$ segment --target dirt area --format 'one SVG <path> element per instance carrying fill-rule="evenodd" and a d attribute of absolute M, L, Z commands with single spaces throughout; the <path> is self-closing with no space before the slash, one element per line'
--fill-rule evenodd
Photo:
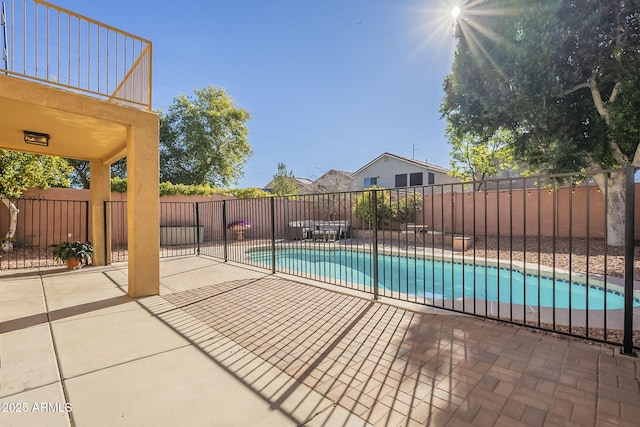
<path fill-rule="evenodd" d="M 554 245 L 554 240 L 550 238 L 526 238 L 526 247 L 524 246 L 525 240 L 520 237 L 511 239 L 503 238 L 499 240 L 494 238 L 485 239 L 481 237 L 476 239 L 475 246 L 476 256 L 497 259 L 518 261 L 522 262 L 526 259 L 527 264 L 540 264 L 545 266 L 585 273 L 601 275 L 606 274 L 615 277 L 624 277 L 624 248 L 606 246 L 603 239 L 556 239 Z M 640 245 L 636 243 L 634 250 L 634 280 L 640 281 Z M 471 254 L 473 249 L 466 252 Z"/>

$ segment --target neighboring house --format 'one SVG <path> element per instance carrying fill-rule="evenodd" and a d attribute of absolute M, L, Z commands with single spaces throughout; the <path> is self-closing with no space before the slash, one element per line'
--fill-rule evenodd
<path fill-rule="evenodd" d="M 337 192 L 352 191 L 356 189 L 355 182 L 353 178 L 353 173 L 350 172 L 331 169 L 314 181 L 307 189 L 308 192 L 313 193 L 330 193 Z"/>
<path fill-rule="evenodd" d="M 309 193 L 308 187 L 314 182 L 306 178 L 293 177 L 295 185 L 298 189 L 298 194 Z M 272 180 L 262 189 L 265 191 L 271 193 L 274 185 L 274 181 Z"/>
<path fill-rule="evenodd" d="M 384 153 L 353 173 L 354 180 L 356 189 L 360 190 L 375 186 L 389 189 L 453 183 L 461 182 L 456 178 L 449 176 L 447 169 L 421 161 L 408 158 L 389 153 Z"/>

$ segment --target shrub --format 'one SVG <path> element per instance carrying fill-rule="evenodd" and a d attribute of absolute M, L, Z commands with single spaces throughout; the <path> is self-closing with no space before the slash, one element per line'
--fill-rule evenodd
<path fill-rule="evenodd" d="M 421 194 L 413 192 L 413 194 L 409 194 L 404 198 L 399 200 L 397 204 L 394 204 L 395 211 L 395 218 L 398 222 L 403 224 L 416 222 L 416 215 L 418 211 L 422 210 L 423 206 L 423 198 Z"/>
<path fill-rule="evenodd" d="M 170 182 L 161 182 L 159 185 L 159 196 L 186 195 L 197 195 L 204 196 L 221 195 L 230 196 L 242 199 L 266 197 L 272 196 L 271 194 L 257 188 L 235 189 L 224 189 L 213 187 L 208 184 L 196 185 L 174 184 Z M 111 191 L 121 193 L 127 192 L 127 178 L 111 177 Z"/>
<path fill-rule="evenodd" d="M 391 220 L 393 213 L 390 202 L 390 198 L 388 192 L 383 189 L 374 186 L 366 190 L 361 194 L 357 196 L 353 211 L 362 226 L 367 226 L 372 228 L 374 219 L 373 198 L 374 191 L 376 194 L 377 226 L 389 224 Z"/>

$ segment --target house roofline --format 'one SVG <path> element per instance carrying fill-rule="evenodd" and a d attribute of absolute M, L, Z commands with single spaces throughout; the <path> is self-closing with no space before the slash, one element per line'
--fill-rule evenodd
<path fill-rule="evenodd" d="M 387 152 L 385 152 L 380 155 L 353 173 L 353 176 L 357 174 L 379 160 L 385 156 L 387 156 L 409 163 L 425 168 L 431 169 L 435 171 L 447 174 L 449 170 L 443 167 L 413 159 L 408 158 Z"/>

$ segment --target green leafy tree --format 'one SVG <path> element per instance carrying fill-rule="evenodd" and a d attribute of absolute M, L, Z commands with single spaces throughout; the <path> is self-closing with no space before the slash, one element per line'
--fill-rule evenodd
<path fill-rule="evenodd" d="M 71 184 L 74 188 L 82 188 L 86 189 L 90 188 L 90 162 L 85 160 L 67 159 L 66 160 L 73 170 L 70 176 Z M 110 169 L 111 176 L 119 178 L 126 179 L 127 175 L 127 167 L 126 156 L 112 164 Z"/>
<path fill-rule="evenodd" d="M 476 134 L 466 132 L 459 134 L 448 124 L 446 131 L 451 147 L 450 175 L 459 178 L 464 181 L 476 181 L 474 191 L 481 191 L 484 179 L 498 177 L 503 170 L 516 168 L 514 161 L 514 148 L 512 144 L 513 139 L 512 134 L 503 128 L 498 128 L 493 135 L 485 139 Z"/>
<path fill-rule="evenodd" d="M 397 222 L 404 224 L 416 222 L 416 217 L 419 211 L 423 210 L 423 195 L 415 191 L 407 192 L 406 196 L 400 199 L 393 206 L 395 212 L 392 214 Z"/>
<path fill-rule="evenodd" d="M 273 195 L 280 196 L 294 196 L 298 194 L 298 188 L 296 184 L 294 175 L 292 171 L 287 171 L 286 165 L 283 163 L 278 163 L 278 169 L 277 173 L 273 176 L 272 185 L 271 191 Z"/>
<path fill-rule="evenodd" d="M 66 159 L 68 163 L 73 169 L 73 170 L 70 176 L 70 181 L 71 185 L 75 188 L 79 188 L 88 189 L 90 184 L 90 163 L 84 160 L 70 159 Z"/>
<path fill-rule="evenodd" d="M 194 91 L 196 97 L 178 96 L 166 113 L 160 112 L 160 177 L 162 182 L 169 181 L 173 183 L 190 185 L 205 184 L 226 186 L 237 181 L 242 174 L 242 167 L 252 152 L 247 140 L 248 131 L 245 124 L 251 118 L 248 112 L 234 105 L 233 100 L 221 89 L 211 86 L 204 89 Z"/>
<path fill-rule="evenodd" d="M 600 172 L 612 167 L 640 166 L 640 54 L 640 2 L 636 0 L 489 0 L 472 3 L 462 10 L 455 33 L 458 43 L 451 74 L 445 80 L 441 111 L 458 136 L 468 134 L 486 141 L 501 127 L 514 134 L 512 145 L 518 160 L 541 172 Z M 593 177 L 600 189 L 608 185 L 608 244 L 620 246 L 624 241 L 624 173 L 611 174 L 600 173 Z"/>
<path fill-rule="evenodd" d="M 357 196 L 352 210 L 362 226 L 366 226 L 372 228 L 374 224 L 374 219 L 377 218 L 377 223 L 378 227 L 389 224 L 391 222 L 393 215 L 392 205 L 388 191 L 378 187 L 372 186 Z M 374 204 L 376 212 L 374 216 Z M 376 202 L 374 203 L 374 192 Z"/>
<path fill-rule="evenodd" d="M 9 252 L 13 250 L 13 242 L 15 238 L 18 216 L 18 210 L 14 202 L 23 192 L 32 187 L 47 188 L 52 185 L 61 186 L 68 186 L 70 182 L 68 176 L 73 170 L 63 158 L 26 153 L 0 150 L 0 194 L 0 201 L 9 209 L 10 217 L 9 228 L 2 242 L 2 251 Z"/>

